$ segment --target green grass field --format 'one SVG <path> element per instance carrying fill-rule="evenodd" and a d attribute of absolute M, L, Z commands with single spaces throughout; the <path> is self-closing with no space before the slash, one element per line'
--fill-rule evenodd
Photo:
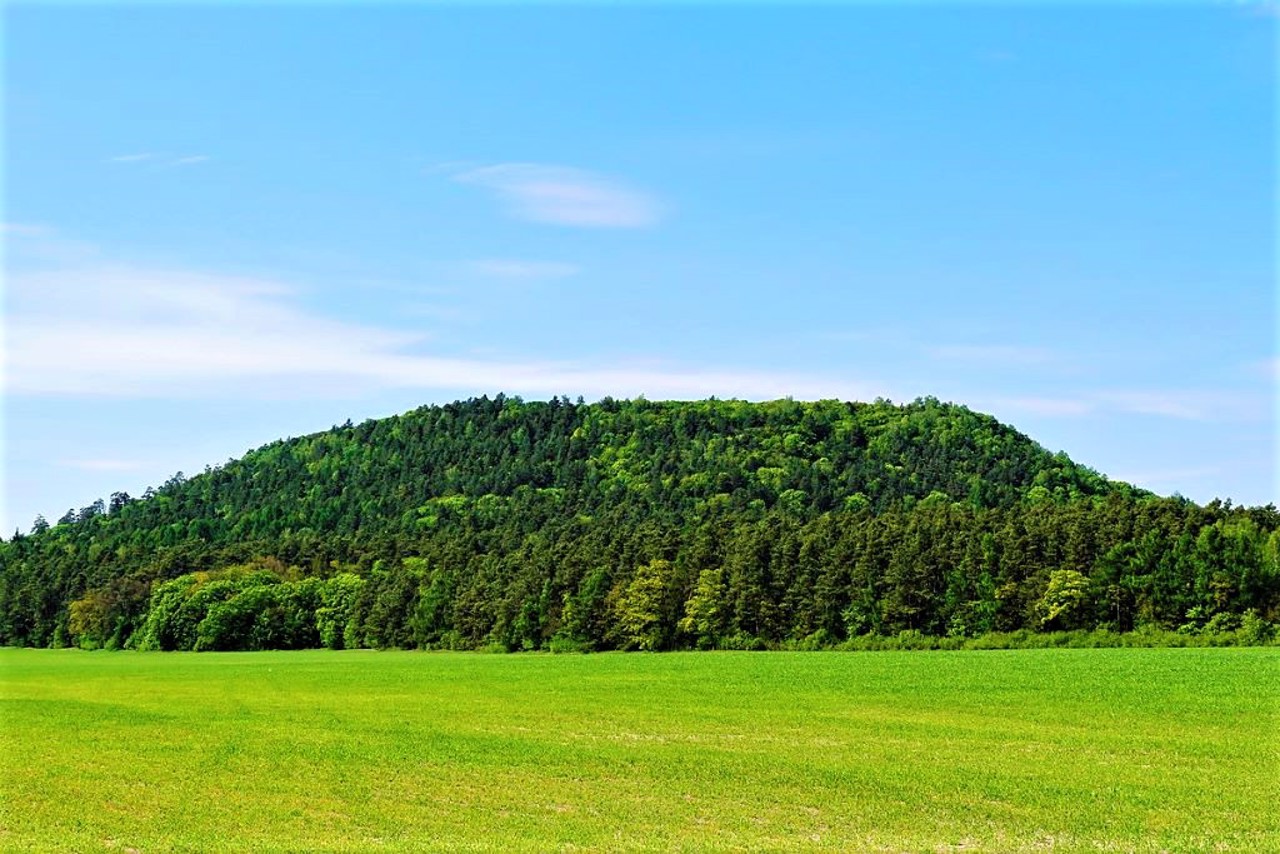
<path fill-rule="evenodd" d="M 977 652 L 608 654 L 575 656 L 384 652 L 199 654 L 0 650 L 0 849 L 21 851 L 587 849 L 926 851 L 1280 851 L 1280 648 L 1056 650 Z"/>

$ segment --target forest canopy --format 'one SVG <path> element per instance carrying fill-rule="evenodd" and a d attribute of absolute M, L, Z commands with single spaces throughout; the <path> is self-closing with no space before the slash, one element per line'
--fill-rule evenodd
<path fill-rule="evenodd" d="M 138 499 L 120 492 L 0 544 L 0 644 L 159 649 L 249 649 L 327 647 L 581 649 L 763 648 L 784 645 L 830 646 L 869 636 L 973 637 L 993 632 L 1164 629 L 1190 634 L 1242 630 L 1263 639 L 1280 616 L 1280 515 L 1273 506 L 1249 508 L 1151 495 L 1052 453 L 994 418 L 928 397 L 911 403 L 602 400 L 529 402 L 500 395 L 436 406 L 273 443 L 188 479 L 180 473 Z"/>

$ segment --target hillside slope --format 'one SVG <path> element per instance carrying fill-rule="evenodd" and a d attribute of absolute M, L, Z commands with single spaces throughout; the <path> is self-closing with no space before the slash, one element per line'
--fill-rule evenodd
<path fill-rule="evenodd" d="M 543 647 L 556 643 L 589 647 L 749 646 L 812 637 L 823 643 L 866 632 L 977 633 L 996 629 L 1199 624 L 1256 610 L 1274 618 L 1277 610 L 1277 513 L 1155 498 L 1053 454 L 991 417 L 928 398 L 911 404 L 818 402 L 528 402 L 500 396 L 438 406 L 271 444 L 187 480 L 180 475 L 138 500 L 119 494 L 0 546 L 0 643 L 223 648 L 314 645 Z"/>

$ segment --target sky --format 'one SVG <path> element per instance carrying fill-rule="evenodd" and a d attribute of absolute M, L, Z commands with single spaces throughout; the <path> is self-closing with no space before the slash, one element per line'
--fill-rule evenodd
<path fill-rule="evenodd" d="M 137 495 L 181 470 L 189 476 L 277 439 L 472 396 L 820 399 L 908 401 L 928 394 L 990 413 L 1077 462 L 1160 493 L 1257 505 L 1277 501 L 1277 6 L 1236 1 L 1225 4 L 597 5 L 5 5 L 3 13 L 3 532 L 122 491 Z"/>

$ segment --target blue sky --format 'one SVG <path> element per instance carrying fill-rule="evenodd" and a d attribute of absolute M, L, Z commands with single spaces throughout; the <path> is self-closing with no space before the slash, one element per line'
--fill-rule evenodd
<path fill-rule="evenodd" d="M 123 489 L 136 495 L 181 469 L 189 475 L 275 439 L 479 394 L 781 398 L 909 399 L 930 394 L 989 412 L 1088 466 L 1163 493 L 1255 504 L 1276 501 L 1276 7 L 1227 2 L 1188 6 L 528 6 L 7 6 L 4 24 L 4 532 Z"/>

